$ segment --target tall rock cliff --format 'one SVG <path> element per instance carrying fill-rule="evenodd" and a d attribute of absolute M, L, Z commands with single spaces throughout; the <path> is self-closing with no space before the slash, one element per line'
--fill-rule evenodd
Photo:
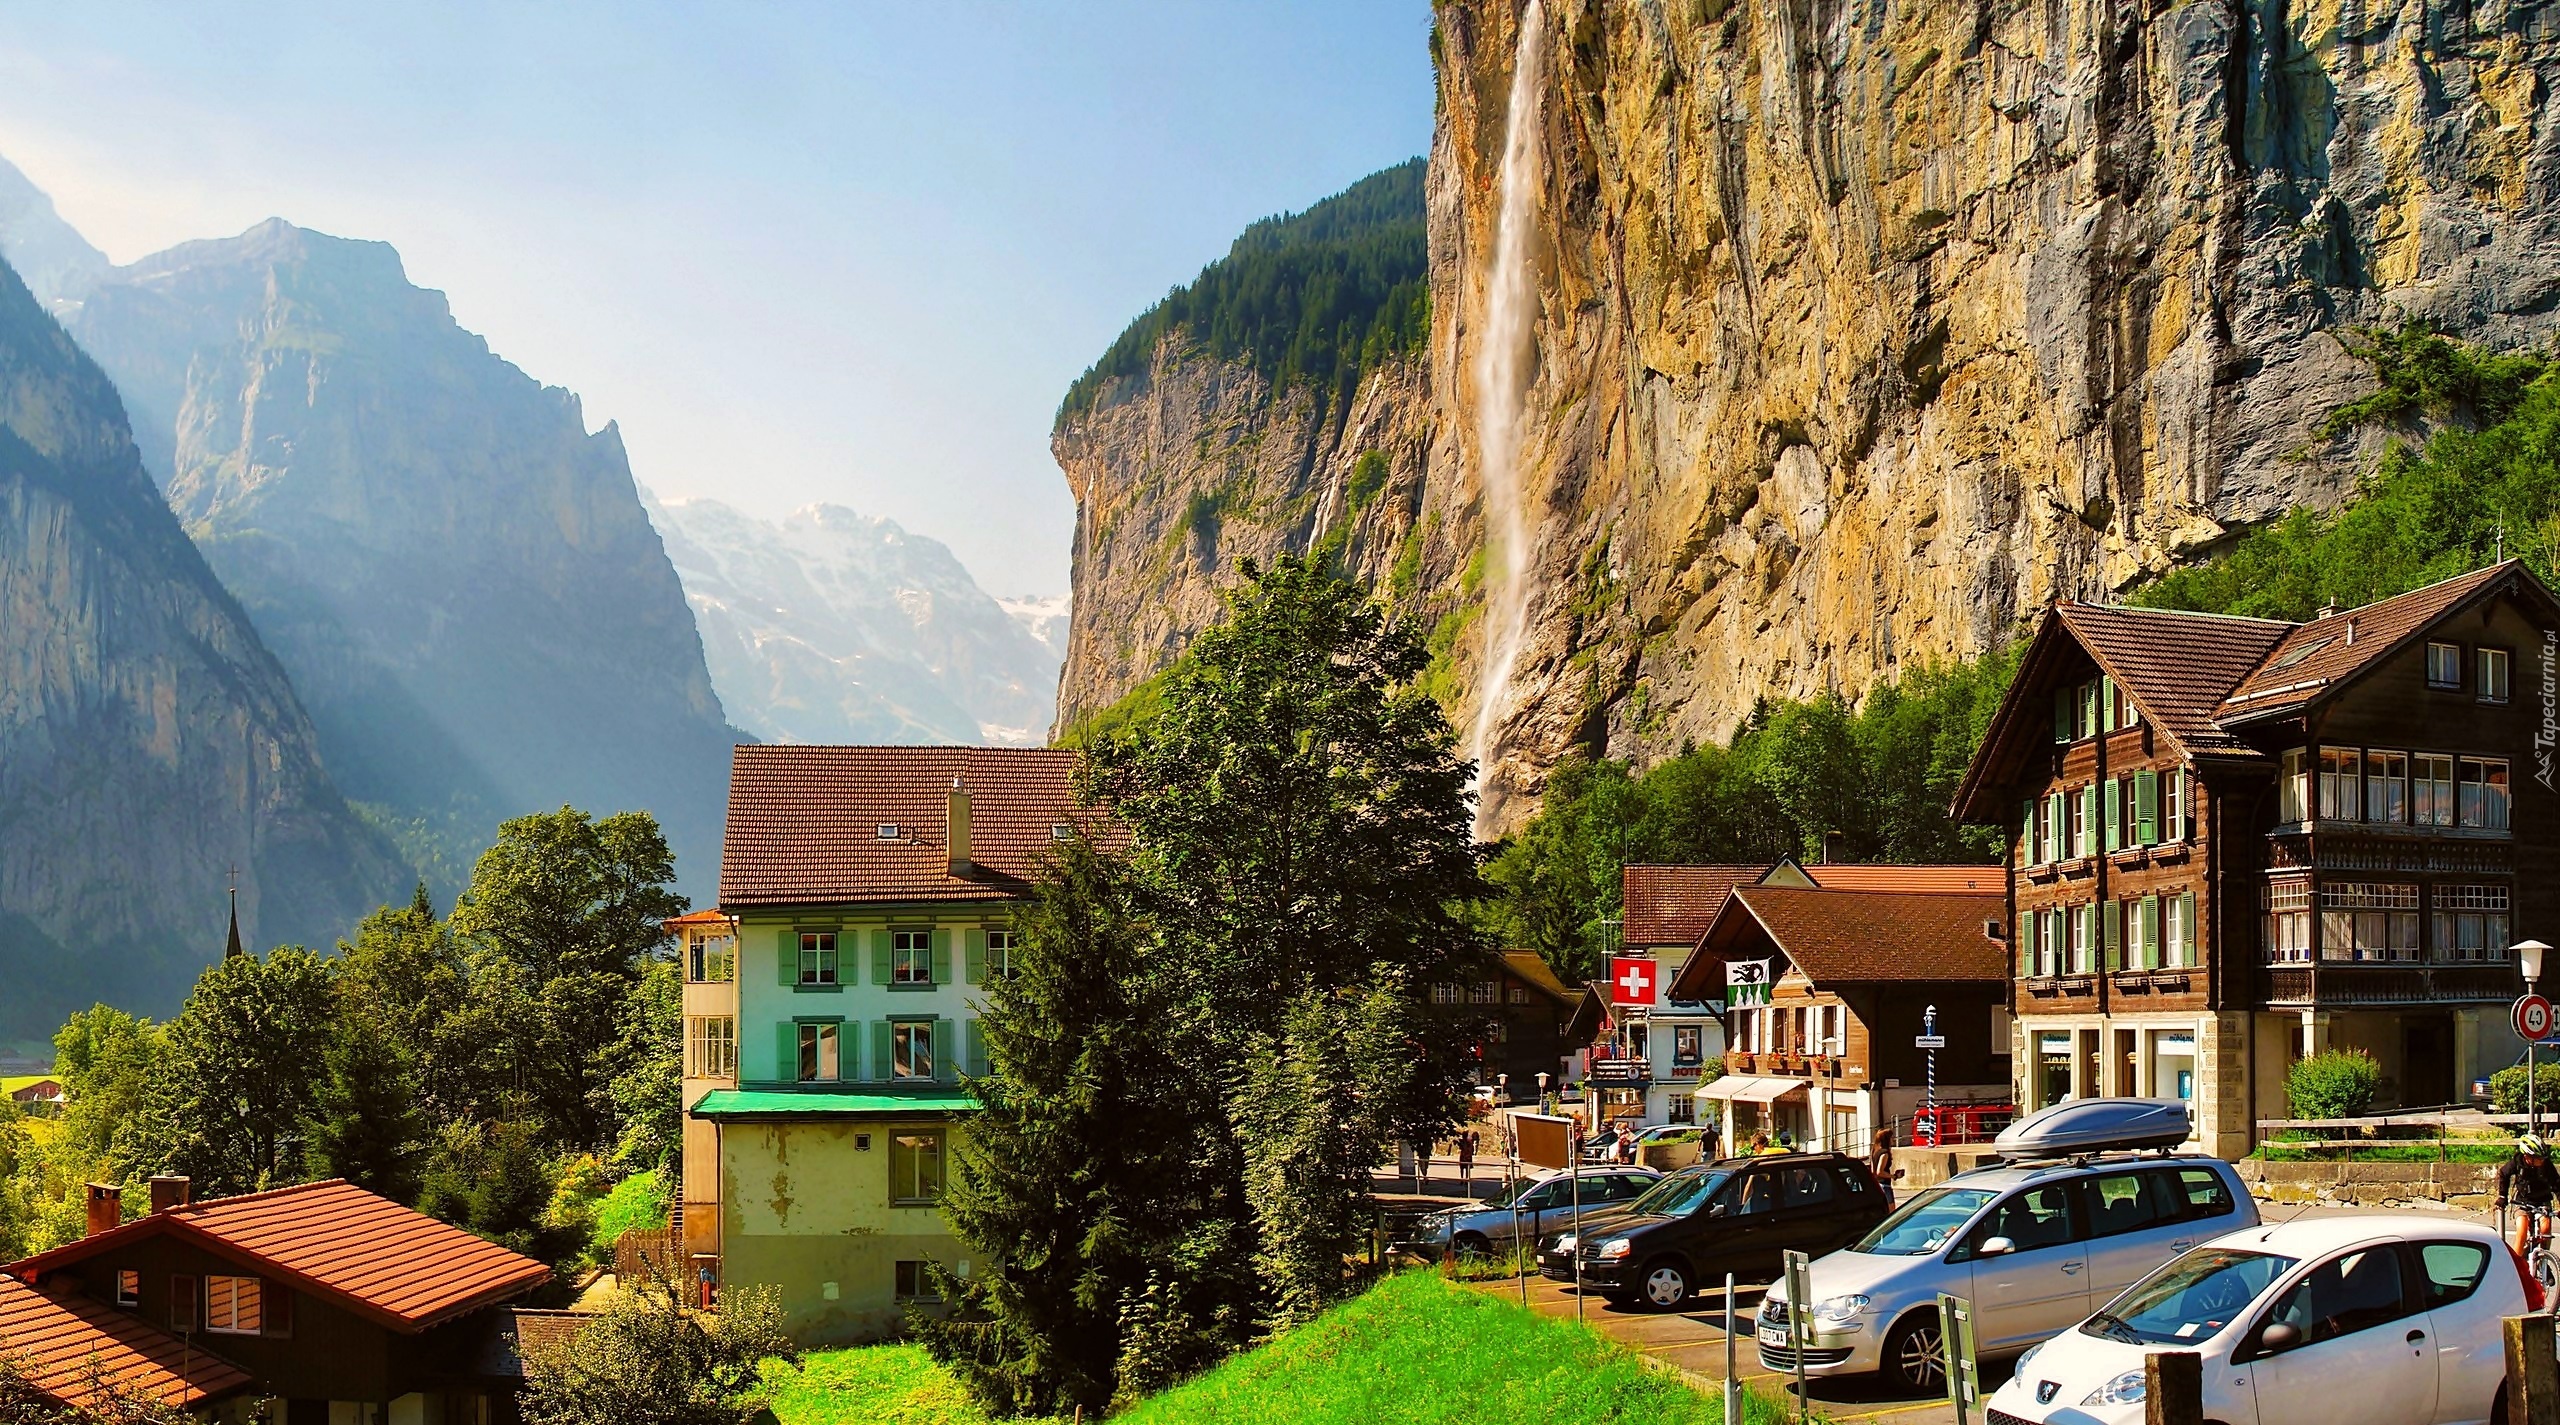
<path fill-rule="evenodd" d="M 1430 164 L 1430 400 L 1405 421 L 1429 434 L 1420 497 L 1470 549 L 1480 524 L 1478 379 L 1515 71 L 1529 14 L 1543 76 L 1527 123 L 1535 303 L 1518 467 L 1530 549 L 1523 643 L 1510 684 L 1495 695 L 1493 795 L 1516 822 L 1556 758 L 1579 746 L 1642 758 L 1728 733 L 1761 694 L 1858 693 L 1916 660 L 1988 649 L 2051 597 L 2106 597 L 2287 508 L 2342 499 L 2367 452 L 2319 434 L 2326 413 L 2369 381 L 2338 337 L 2350 327 L 2417 317 L 2492 345 L 2546 341 L 2560 325 L 2560 15 L 2523 3 L 1978 3 L 1781 0 L 1777 3 L 1441 0 L 1434 30 L 1440 113 Z M 1473 714 L 1482 639 L 1451 642 L 1453 710 Z M 1430 585 L 1468 562 L 1430 563 L 1419 598 L 1478 605 L 1481 591 Z M 1126 602 L 1079 568 L 1079 650 L 1087 611 Z M 1075 487 L 1143 485 L 1154 466 L 1103 480 L 1065 461 Z"/>
<path fill-rule="evenodd" d="M 649 505 L 701 629 L 710 672 L 730 717 L 758 737 L 799 742 L 1032 744 L 1043 740 L 1054 706 L 1059 656 L 1029 627 L 982 590 L 947 546 L 882 519 L 824 503 L 798 510 L 779 522 L 758 519 L 711 499 L 689 499 Z"/>
<path fill-rule="evenodd" d="M 400 895 L 410 873 L 385 840 L 351 813 L 322 767 L 315 737 L 284 672 L 172 516 L 138 456 L 115 390 L 7 267 L 0 265 L 0 1041 L 44 1035 L 70 1010 L 102 998 L 146 1013 L 169 1013 L 197 971 L 223 949 L 225 887 L 236 868 L 243 931 L 253 945 L 292 940 L 326 943 L 372 906 Z"/>
<path fill-rule="evenodd" d="M 73 332 L 121 388 L 171 504 L 295 681 L 332 772 L 352 797 L 376 808 L 449 888 L 500 816 L 571 803 L 590 810 L 647 809 L 666 826 L 686 885 L 705 894 L 716 863 L 731 731 L 725 724 L 677 576 L 642 507 L 617 430 L 588 431 L 574 394 L 538 383 L 455 322 L 442 294 L 412 286 L 389 245 L 334 238 L 271 220 L 234 239 L 187 244 L 105 275 L 75 314 Z"/>

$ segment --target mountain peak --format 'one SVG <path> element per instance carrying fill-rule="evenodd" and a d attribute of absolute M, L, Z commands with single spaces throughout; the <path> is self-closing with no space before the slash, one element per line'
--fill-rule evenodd
<path fill-rule="evenodd" d="M 51 198 L 5 158 L 0 158 L 0 252 L 42 304 L 59 309 L 64 303 L 76 303 L 111 265 L 105 255 L 58 214 Z"/>

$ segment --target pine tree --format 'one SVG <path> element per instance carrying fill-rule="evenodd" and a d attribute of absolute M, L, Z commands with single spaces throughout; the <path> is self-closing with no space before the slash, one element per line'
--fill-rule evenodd
<path fill-rule="evenodd" d="M 418 1095 L 418 1076 L 395 1040 L 366 1016 L 342 1015 L 324 1057 L 325 1074 L 307 1131 L 306 1170 L 314 1177 L 339 1177 L 405 1205 L 417 1201 L 420 1173 L 429 1138 Z"/>

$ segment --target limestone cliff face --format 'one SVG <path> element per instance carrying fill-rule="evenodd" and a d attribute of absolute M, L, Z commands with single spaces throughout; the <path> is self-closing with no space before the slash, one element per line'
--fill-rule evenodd
<path fill-rule="evenodd" d="M 455 322 L 442 294 L 410 285 L 391 247 L 317 234 L 274 220 L 233 239 L 186 244 L 102 277 L 73 320 L 73 332 L 122 389 L 172 506 L 282 661 L 316 724 L 330 771 L 352 795 L 404 828 L 449 895 L 500 817 L 572 803 L 588 811 L 650 810 L 667 829 L 687 888 L 706 895 L 716 862 L 731 733 L 724 721 L 679 580 L 643 508 L 616 429 L 588 430 L 576 395 L 535 381 Z"/>
<path fill-rule="evenodd" d="M 1549 1 L 1538 145 L 1538 321 L 1523 462 L 1538 567 L 1501 781 L 1525 792 L 1576 742 L 1643 757 L 1727 733 L 1761 693 L 1857 692 L 1919 659 L 1984 650 L 2052 597 L 2104 597 L 2294 504 L 2334 502 L 2352 483 L 2359 451 L 2317 437 L 2320 419 L 2368 380 L 2334 335 L 2348 325 L 2418 316 L 2495 345 L 2546 340 L 2560 322 L 2560 15 L 2521 3 L 2180 3 L 1816 0 Z M 1436 13 L 1440 119 L 1431 161 L 1433 486 L 1474 500 L 1474 374 L 1511 74 L 1523 16 L 1509 0 L 1442 0 Z"/>
<path fill-rule="evenodd" d="M 7 267 L 0 265 L 0 1042 L 45 1034 L 69 1011 L 101 999 L 156 1016 L 173 1010 L 196 972 L 223 949 L 225 883 L 236 866 L 244 934 L 254 946 L 295 939 L 325 945 L 370 907 L 401 894 L 411 870 L 349 810 L 320 764 L 316 737 L 283 671 L 173 518 L 139 459 L 115 391 Z"/>

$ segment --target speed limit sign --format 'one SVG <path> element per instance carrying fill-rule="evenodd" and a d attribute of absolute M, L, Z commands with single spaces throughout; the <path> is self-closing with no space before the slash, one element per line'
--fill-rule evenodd
<path fill-rule="evenodd" d="M 2553 1028 L 2554 1008 L 2550 1000 L 2538 994 L 2530 993 L 2517 999 L 2512 1006 L 2511 1023 L 2519 1037 L 2537 1042 L 2549 1036 Z"/>

